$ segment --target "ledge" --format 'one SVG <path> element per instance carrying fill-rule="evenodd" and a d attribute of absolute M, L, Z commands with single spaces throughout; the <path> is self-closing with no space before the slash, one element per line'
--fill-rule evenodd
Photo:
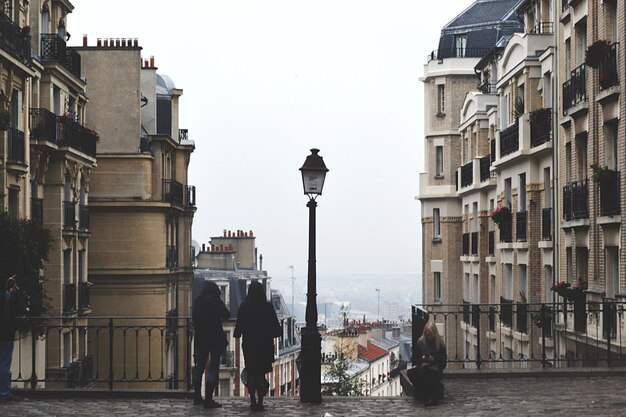
<path fill-rule="evenodd" d="M 568 228 L 585 227 L 589 227 L 590 222 L 588 218 L 584 218 L 586 219 L 578 219 L 566 221 L 561 222 L 561 228 L 564 229 Z"/>
<path fill-rule="evenodd" d="M 619 214 L 617 215 L 605 216 L 601 216 L 597 217 L 597 223 L 601 225 L 605 225 L 620 224 L 621 222 L 621 215 Z"/>
<path fill-rule="evenodd" d="M 598 93 L 596 97 L 596 101 L 604 105 L 605 104 L 611 101 L 616 101 L 619 99 L 620 91 L 620 85 L 615 85 L 603 90 Z"/>
<path fill-rule="evenodd" d="M 542 240 L 538 242 L 538 247 L 542 249 L 552 249 L 553 247 L 553 242 L 550 240 Z"/>

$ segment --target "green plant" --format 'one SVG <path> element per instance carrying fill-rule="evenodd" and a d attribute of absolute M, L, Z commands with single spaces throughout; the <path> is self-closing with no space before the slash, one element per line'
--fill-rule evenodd
<path fill-rule="evenodd" d="M 525 105 L 523 97 L 519 96 L 517 96 L 514 101 L 512 111 L 512 116 L 515 123 L 524 113 L 525 111 Z"/>
<path fill-rule="evenodd" d="M 585 56 L 585 65 L 586 65 L 592 68 L 597 68 L 605 57 L 606 57 L 609 51 L 610 43 L 606 40 L 601 40 L 596 41 L 587 48 Z"/>
<path fill-rule="evenodd" d="M 608 168 L 606 165 L 602 166 L 597 163 L 590 164 L 592 181 L 597 182 L 601 182 L 609 179 L 614 175 L 616 171 Z"/>

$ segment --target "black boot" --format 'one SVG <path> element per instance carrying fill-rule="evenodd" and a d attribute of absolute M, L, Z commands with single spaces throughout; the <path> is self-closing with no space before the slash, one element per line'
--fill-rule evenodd
<path fill-rule="evenodd" d="M 203 403 L 203 401 L 201 393 L 201 381 L 194 381 L 194 392 L 193 403 L 194 405 L 198 405 Z"/>
<path fill-rule="evenodd" d="M 223 406 L 220 404 L 213 400 L 213 394 L 215 387 L 214 385 L 207 383 L 205 383 L 205 391 L 204 408 L 207 409 L 216 408 L 220 408 Z"/>
<path fill-rule="evenodd" d="M 262 411 L 264 410 L 263 401 L 263 396 L 259 394 L 259 395 L 255 411 Z"/>
<path fill-rule="evenodd" d="M 250 409 L 253 411 L 255 411 L 257 406 L 257 401 L 255 396 L 254 393 L 250 393 Z"/>

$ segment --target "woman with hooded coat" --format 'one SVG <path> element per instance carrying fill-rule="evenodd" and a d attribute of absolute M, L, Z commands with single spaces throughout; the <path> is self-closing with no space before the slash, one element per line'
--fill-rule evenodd
<path fill-rule="evenodd" d="M 221 292 L 218 286 L 212 281 L 207 281 L 203 290 L 194 302 L 193 311 L 193 320 L 195 332 L 194 342 L 196 362 L 194 372 L 194 405 L 203 403 L 201 392 L 202 375 L 205 374 L 205 389 L 204 408 L 218 408 L 222 405 L 213 400 L 213 392 L 218 383 L 219 376 L 220 358 L 225 353 L 228 342 L 222 326 L 222 320 L 230 318 L 230 312 L 221 299 Z"/>
<path fill-rule="evenodd" d="M 238 338 L 243 335 L 243 348 L 247 377 L 247 386 L 251 401 L 250 409 L 254 411 L 263 410 L 263 398 L 268 392 L 269 384 L 265 377 L 266 373 L 271 372 L 274 359 L 274 339 L 282 334 L 282 330 L 277 318 L 273 305 L 267 301 L 263 285 L 256 281 L 250 284 L 247 295 L 239 309 L 233 337 Z"/>

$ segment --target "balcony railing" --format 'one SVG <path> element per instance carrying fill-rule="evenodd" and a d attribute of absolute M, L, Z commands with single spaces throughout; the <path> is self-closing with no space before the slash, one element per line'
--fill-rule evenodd
<path fill-rule="evenodd" d="M 465 255 L 469 255 L 470 253 L 470 234 L 468 233 L 464 233 L 462 237 L 462 254 Z"/>
<path fill-rule="evenodd" d="M 69 284 L 63 284 L 63 313 L 72 313 L 76 311 L 76 284 L 73 283 Z"/>
<path fill-rule="evenodd" d="M 178 331 L 178 313 L 177 309 L 172 309 L 166 312 L 166 339 L 168 340 L 173 339 L 176 335 Z"/>
<path fill-rule="evenodd" d="M 481 58 L 487 54 L 490 50 L 490 48 L 458 48 L 453 47 L 449 48 L 441 48 L 437 50 L 432 51 L 427 57 L 427 61 L 434 60 L 442 60 L 448 58 L 461 58 L 468 57 Z"/>
<path fill-rule="evenodd" d="M 527 217 L 528 211 L 520 211 L 515 214 L 516 222 L 516 240 L 519 242 L 527 242 Z"/>
<path fill-rule="evenodd" d="M 9 143 L 8 150 L 8 159 L 10 162 L 22 164 L 25 162 L 25 146 L 24 133 L 18 129 L 9 127 L 8 130 L 8 139 Z"/>
<path fill-rule="evenodd" d="M 80 282 L 79 287 L 79 309 L 84 310 L 90 309 L 90 289 L 91 283 L 87 282 Z"/>
<path fill-rule="evenodd" d="M 57 144 L 57 116 L 52 112 L 44 108 L 32 108 L 29 110 L 30 118 L 30 138 L 37 140 L 46 140 Z"/>
<path fill-rule="evenodd" d="M 523 302 L 516 302 L 516 319 L 517 331 L 521 333 L 528 333 L 528 304 Z"/>
<path fill-rule="evenodd" d="M 619 83 L 617 55 L 618 43 L 613 43 L 609 48 L 609 53 L 603 57 L 598 68 L 598 77 L 600 90 L 604 90 Z"/>
<path fill-rule="evenodd" d="M 563 188 L 563 218 L 567 220 L 584 219 L 589 217 L 588 202 L 588 187 L 587 180 L 581 180 L 583 181 L 574 182 L 568 185 Z"/>
<path fill-rule="evenodd" d="M 162 181 L 163 187 L 163 200 L 172 203 L 183 204 L 183 186 L 181 183 L 171 179 L 166 179 Z"/>
<path fill-rule="evenodd" d="M 32 64 L 31 49 L 31 37 L 27 29 L 21 28 L 4 13 L 0 12 L 0 48 L 8 52 L 15 57 L 21 62 L 29 66 Z"/>
<path fill-rule="evenodd" d="M 553 22 L 539 22 L 531 29 L 530 33 L 533 34 L 550 34 L 554 33 L 554 27 Z"/>
<path fill-rule="evenodd" d="M 480 181 L 482 182 L 486 181 L 490 179 L 490 171 L 491 159 L 490 155 L 487 155 L 480 158 Z"/>
<path fill-rule="evenodd" d="M 79 229 L 84 230 L 88 230 L 89 228 L 89 209 L 87 205 L 81 205 L 83 204 L 79 205 Z"/>
<path fill-rule="evenodd" d="M 504 219 L 499 223 L 500 237 L 500 242 L 508 242 L 508 243 L 512 242 L 513 235 L 512 231 L 513 227 L 512 216 L 507 216 L 509 217 Z"/>
<path fill-rule="evenodd" d="M 600 199 L 600 214 L 603 216 L 616 215 L 620 213 L 620 172 L 618 171 L 607 170 L 603 172 L 599 179 Z"/>
<path fill-rule="evenodd" d="M 552 227 L 552 208 L 542 208 L 542 240 L 548 241 L 552 240 L 552 236 L 553 232 Z"/>
<path fill-rule="evenodd" d="M 178 248 L 175 246 L 167 246 L 166 249 L 166 267 L 169 268 L 174 268 L 178 267 Z"/>
<path fill-rule="evenodd" d="M 479 329 L 480 327 L 480 319 L 481 313 L 480 304 L 472 304 L 471 309 L 471 319 L 472 327 Z"/>
<path fill-rule="evenodd" d="M 81 59 L 79 54 L 75 50 L 68 48 L 64 39 L 60 35 L 52 33 L 54 34 L 41 34 L 41 58 L 43 62 L 56 62 L 64 67 L 77 78 L 81 79 Z"/>
<path fill-rule="evenodd" d="M 57 133 L 58 143 L 61 145 L 69 146 L 90 156 L 95 157 L 96 153 L 97 142 L 99 138 L 96 132 L 93 131 L 82 126 L 70 117 L 61 116 L 57 118 Z"/>
<path fill-rule="evenodd" d="M 76 225 L 76 204 L 71 201 L 64 201 L 63 206 L 64 204 L 64 220 L 63 225 L 64 229 L 74 229 Z"/>
<path fill-rule="evenodd" d="M 472 232 L 471 235 L 471 254 L 474 256 L 478 255 L 479 247 L 478 240 L 479 242 L 479 236 L 478 232 Z"/>
<path fill-rule="evenodd" d="M 196 205 L 196 187 L 194 186 L 188 186 L 190 185 L 186 186 L 186 195 L 185 206 L 190 207 L 195 207 Z"/>
<path fill-rule="evenodd" d="M 470 161 L 470 162 L 466 164 L 461 167 L 461 187 L 466 187 L 472 185 L 473 181 L 473 161 Z"/>
<path fill-rule="evenodd" d="M 220 367 L 223 368 L 234 368 L 234 351 L 226 351 L 225 354 L 221 356 L 220 361 Z"/>
<path fill-rule="evenodd" d="M 616 307 L 617 305 L 615 299 L 604 298 L 602 304 L 603 338 L 606 339 L 615 339 L 617 335 L 618 316 Z"/>
<path fill-rule="evenodd" d="M 571 71 L 570 75 L 570 79 L 563 84 L 563 111 L 565 115 L 569 109 L 575 105 L 585 100 L 586 100 L 586 73 L 585 66 L 584 64 Z"/>
<path fill-rule="evenodd" d="M 552 118 L 551 109 L 541 109 L 531 113 L 530 123 L 531 133 L 531 147 L 536 147 L 551 140 L 552 124 Z"/>
<path fill-rule="evenodd" d="M 188 140 L 188 129 L 179 129 L 179 142 L 186 141 Z"/>
<path fill-rule="evenodd" d="M 488 79 L 487 81 L 483 82 L 478 85 L 478 89 L 481 93 L 486 94 L 495 94 L 497 93 L 496 84 L 494 83 L 490 83 Z"/>
<path fill-rule="evenodd" d="M 33 197 L 31 200 L 31 218 L 33 222 L 39 225 L 43 225 L 43 199 Z"/>
<path fill-rule="evenodd" d="M 490 256 L 494 256 L 495 254 L 495 231 L 489 231 L 488 236 L 488 255 Z"/>
<path fill-rule="evenodd" d="M 503 157 L 519 150 L 519 127 L 518 122 L 506 128 L 500 132 L 500 157 Z"/>
<path fill-rule="evenodd" d="M 468 324 L 470 323 L 470 319 L 471 303 L 465 300 L 463 300 L 462 309 L 462 321 Z"/>

